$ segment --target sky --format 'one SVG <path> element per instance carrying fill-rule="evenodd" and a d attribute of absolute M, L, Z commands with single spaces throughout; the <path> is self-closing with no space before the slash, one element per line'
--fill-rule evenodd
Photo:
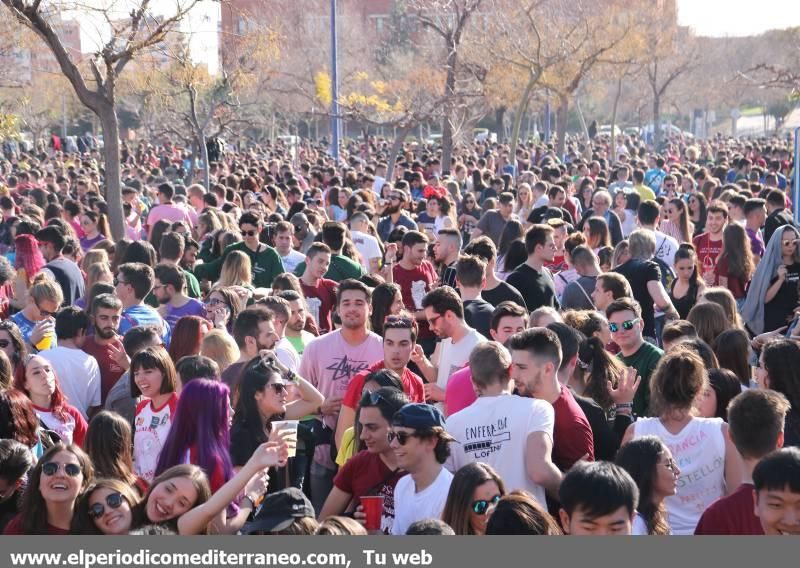
<path fill-rule="evenodd" d="M 800 2 L 796 0 L 759 0 L 755 3 L 751 0 L 677 0 L 679 24 L 691 26 L 698 35 L 715 37 L 756 35 L 771 29 L 800 26 Z"/>

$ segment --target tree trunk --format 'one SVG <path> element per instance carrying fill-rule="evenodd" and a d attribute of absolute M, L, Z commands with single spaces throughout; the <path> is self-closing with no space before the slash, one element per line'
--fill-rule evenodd
<path fill-rule="evenodd" d="M 387 183 L 391 183 L 393 176 L 397 156 L 402 148 L 406 137 L 413 129 L 413 125 L 407 125 L 395 130 L 395 138 L 391 148 L 390 153 L 388 158 L 386 179 Z"/>
<path fill-rule="evenodd" d="M 118 119 L 113 102 L 104 101 L 101 107 L 97 109 L 97 115 L 100 121 L 104 140 L 103 156 L 105 163 L 105 181 L 106 191 L 105 196 L 109 210 L 109 219 L 112 235 L 115 241 L 123 239 L 127 233 L 122 204 L 121 185 L 120 143 Z"/>
<path fill-rule="evenodd" d="M 507 109 L 505 106 L 499 106 L 495 111 L 495 129 L 498 135 L 499 140 L 502 141 L 506 137 L 505 132 L 504 120 Z"/>
<path fill-rule="evenodd" d="M 622 87 L 622 76 L 617 81 L 617 87 L 613 104 L 612 108 L 611 125 L 611 151 L 615 152 L 616 144 L 615 146 L 616 138 L 615 134 L 616 120 L 617 114 L 619 101 L 621 97 Z"/>
<path fill-rule="evenodd" d="M 562 160 L 565 154 L 566 144 L 566 135 L 569 98 L 565 95 L 559 95 L 559 107 L 557 111 L 557 153 L 558 160 Z"/>
<path fill-rule="evenodd" d="M 538 79 L 538 75 L 531 75 L 522 94 L 522 97 L 515 112 L 515 116 L 512 128 L 509 157 L 513 162 L 516 174 L 519 174 L 516 154 L 521 127 L 524 116 L 526 114 L 532 91 Z"/>
<path fill-rule="evenodd" d="M 653 99 L 653 145 L 656 152 L 657 152 L 660 144 L 661 133 L 660 116 L 660 95 L 656 93 Z"/>
<path fill-rule="evenodd" d="M 207 191 L 210 191 L 210 168 L 208 150 L 206 143 L 206 137 L 204 132 L 202 129 L 198 129 L 196 134 L 200 147 L 200 151 L 204 166 L 204 185 Z"/>
<path fill-rule="evenodd" d="M 445 89 L 446 98 L 445 111 L 445 115 L 443 120 L 442 139 L 442 153 L 441 164 L 443 172 L 450 172 L 451 166 L 451 159 L 453 147 L 453 131 L 452 127 L 453 111 L 455 100 L 456 66 L 458 62 L 457 57 L 457 49 L 455 45 L 447 45 L 449 52 L 446 63 L 447 71 Z"/>

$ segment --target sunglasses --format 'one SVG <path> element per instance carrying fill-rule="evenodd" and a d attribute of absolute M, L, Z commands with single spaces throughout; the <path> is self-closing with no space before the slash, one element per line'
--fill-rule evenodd
<path fill-rule="evenodd" d="M 385 324 L 402 324 L 412 326 L 414 322 L 411 318 L 394 315 L 387 315 L 384 321 Z"/>
<path fill-rule="evenodd" d="M 480 515 L 485 515 L 489 508 L 489 507 L 498 503 L 502 495 L 498 494 L 487 500 L 477 500 L 473 502 L 471 506 L 474 513 Z"/>
<path fill-rule="evenodd" d="M 401 201 L 404 199 L 399 196 L 393 195 L 388 198 L 392 201 Z"/>
<path fill-rule="evenodd" d="M 4 349 L 8 347 L 10 344 L 11 343 L 7 340 L 0 340 L 0 349 Z"/>
<path fill-rule="evenodd" d="M 280 394 L 288 392 L 288 390 L 285 384 L 283 383 L 271 383 L 269 386 L 272 388 L 275 393 L 280 395 Z"/>
<path fill-rule="evenodd" d="M 390 431 L 387 435 L 387 439 L 390 444 L 395 440 L 397 440 L 398 444 L 402 446 L 406 445 L 409 439 L 413 437 L 420 437 L 416 432 L 411 433 L 403 432 L 398 432 Z"/>
<path fill-rule="evenodd" d="M 47 476 L 52 476 L 56 474 L 61 467 L 61 464 L 54 462 L 48 462 L 42 465 L 42 473 Z M 71 477 L 76 477 L 81 474 L 81 469 L 79 465 L 72 463 L 68 463 L 63 466 L 65 473 Z"/>
<path fill-rule="evenodd" d="M 381 402 L 389 403 L 384 397 L 377 392 L 365 392 L 362 397 L 360 405 L 362 406 L 366 404 L 376 405 Z"/>
<path fill-rule="evenodd" d="M 115 492 L 108 495 L 105 500 L 106 504 L 112 509 L 118 509 L 122 504 L 124 498 L 119 492 Z M 105 507 L 101 502 L 90 505 L 88 513 L 90 518 L 97 519 L 105 514 Z"/>
<path fill-rule="evenodd" d="M 635 319 L 625 321 L 621 323 L 621 328 L 627 331 L 632 329 L 636 323 L 640 322 L 640 318 L 633 318 Z M 613 323 L 609 323 L 609 328 L 612 333 L 617 333 L 620 329 L 620 325 Z"/>
<path fill-rule="evenodd" d="M 259 233 L 257 231 L 253 230 L 245 230 L 247 231 L 242 231 L 242 235 L 244 236 L 251 237 L 255 236 Z"/>
<path fill-rule="evenodd" d="M 798 242 L 798 240 L 794 239 L 796 240 L 783 240 L 782 242 L 783 246 L 796 246 Z"/>
<path fill-rule="evenodd" d="M 51 317 L 55 317 L 56 313 L 57 312 L 52 312 L 45 310 L 43 310 L 37 303 L 36 306 L 40 313 L 46 318 Z"/>

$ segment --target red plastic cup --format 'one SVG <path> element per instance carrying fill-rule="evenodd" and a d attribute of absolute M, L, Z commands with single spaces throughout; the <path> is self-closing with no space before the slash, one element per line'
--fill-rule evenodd
<path fill-rule="evenodd" d="M 383 510 L 384 500 L 382 496 L 363 496 L 360 500 L 366 518 L 365 523 L 367 530 L 380 530 Z"/>

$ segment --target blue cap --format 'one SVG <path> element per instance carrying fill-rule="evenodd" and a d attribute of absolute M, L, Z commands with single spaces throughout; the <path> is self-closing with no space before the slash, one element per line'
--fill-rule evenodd
<path fill-rule="evenodd" d="M 438 408 L 432 405 L 421 403 L 411 403 L 405 405 L 398 411 L 394 415 L 392 421 L 393 425 L 419 430 L 423 430 L 438 427 L 445 428 L 445 418 Z"/>

